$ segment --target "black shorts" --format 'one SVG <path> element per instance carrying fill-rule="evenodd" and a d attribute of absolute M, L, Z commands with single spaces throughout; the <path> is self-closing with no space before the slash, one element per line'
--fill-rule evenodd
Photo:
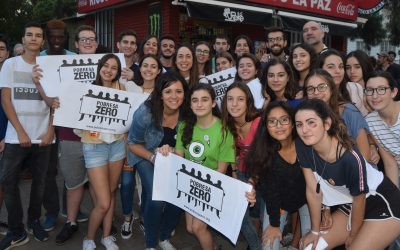
<path fill-rule="evenodd" d="M 400 190 L 385 176 L 383 180 L 378 187 L 375 194 L 370 194 L 366 199 L 366 204 L 365 209 L 364 220 L 367 221 L 385 220 L 393 218 L 400 220 Z M 339 205 L 339 210 L 348 216 L 350 215 L 351 211 L 351 204 L 345 204 L 340 206 Z"/>

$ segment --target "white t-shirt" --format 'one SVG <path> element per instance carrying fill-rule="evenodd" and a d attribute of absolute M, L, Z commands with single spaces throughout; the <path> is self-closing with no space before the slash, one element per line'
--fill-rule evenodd
<path fill-rule="evenodd" d="M 259 79 L 257 78 L 254 79 L 247 83 L 248 88 L 249 87 L 254 99 L 254 104 L 257 109 L 261 109 L 263 106 L 265 98 L 264 97 L 262 94 L 262 87 Z"/>
<path fill-rule="evenodd" d="M 0 88 L 11 88 L 11 100 L 19 120 L 23 128 L 30 138 L 33 144 L 38 144 L 42 141 L 39 138 L 47 132 L 49 123 L 50 110 L 41 97 L 32 80 L 32 71 L 33 65 L 26 63 L 20 55 L 5 61 L 0 74 Z M 9 121 L 5 137 L 5 142 L 12 144 L 19 144 L 17 132 Z"/>

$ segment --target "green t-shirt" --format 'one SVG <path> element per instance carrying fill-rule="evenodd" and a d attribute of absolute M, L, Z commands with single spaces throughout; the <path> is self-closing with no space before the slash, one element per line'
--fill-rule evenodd
<path fill-rule="evenodd" d="M 232 134 L 227 130 L 224 134 L 224 139 L 222 133 L 222 124 L 219 118 L 212 126 L 206 129 L 200 128 L 197 124 L 194 126 L 192 139 L 189 145 L 185 149 L 182 140 L 183 129 L 186 124 L 181 123 L 178 128 L 176 145 L 176 149 L 180 150 L 184 152 L 184 158 L 185 158 L 214 170 L 218 170 L 218 162 L 224 162 L 231 163 L 235 162 L 234 139 Z"/>

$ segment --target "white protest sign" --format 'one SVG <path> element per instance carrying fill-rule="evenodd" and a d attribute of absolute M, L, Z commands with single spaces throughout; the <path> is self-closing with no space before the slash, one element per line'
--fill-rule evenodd
<path fill-rule="evenodd" d="M 174 154 L 169 154 L 167 157 L 157 154 L 155 164 L 153 184 L 153 200 L 160 200 L 169 202 L 181 208 L 214 228 L 223 234 L 235 244 L 236 244 L 242 223 L 243 218 L 247 208 L 248 203 L 245 197 L 245 192 L 252 190 L 251 185 L 245 183 L 185 159 Z"/>
<path fill-rule="evenodd" d="M 79 54 L 77 55 L 68 55 L 46 56 L 40 56 L 36 58 L 36 62 L 40 67 L 43 70 L 40 82 L 47 96 L 51 97 L 60 96 L 60 82 L 68 82 L 91 83 L 96 79 L 97 73 L 97 66 L 98 62 L 105 54 Z M 122 68 L 126 67 L 125 59 L 122 53 L 116 53 L 120 60 Z"/>
<path fill-rule="evenodd" d="M 226 91 L 226 90 L 234 81 L 236 73 L 236 69 L 237 68 L 233 67 L 228 69 L 212 74 L 205 77 L 207 80 L 209 84 L 211 84 L 216 94 L 216 100 L 219 107 L 221 107 L 222 100 L 225 95 Z"/>
<path fill-rule="evenodd" d="M 106 133 L 117 134 L 125 133 L 129 130 L 132 120 L 133 114 L 139 106 L 142 103 L 147 99 L 148 95 L 140 93 L 135 93 L 89 84 L 72 83 L 62 82 L 60 86 L 60 107 L 55 110 L 53 124 L 59 126 L 81 129 Z"/>

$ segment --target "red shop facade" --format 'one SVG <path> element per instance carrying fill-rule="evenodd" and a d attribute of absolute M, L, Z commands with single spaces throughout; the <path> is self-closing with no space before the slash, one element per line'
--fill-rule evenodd
<path fill-rule="evenodd" d="M 245 34 L 255 41 L 256 48 L 263 49 L 265 38 L 265 29 L 271 26 L 280 25 L 287 31 L 289 44 L 297 43 L 302 41 L 302 26 L 306 21 L 311 20 L 321 22 L 326 33 L 325 43 L 329 46 L 345 52 L 347 36 L 361 23 L 357 13 L 357 0 L 248 0 L 242 1 L 226 0 L 99 0 L 78 0 L 78 13 L 83 14 L 84 23 L 95 26 L 101 44 L 115 51 L 118 33 L 127 28 L 137 31 L 139 41 L 149 34 L 160 36 L 167 33 L 175 36 L 178 42 L 188 42 L 193 44 L 200 40 L 207 40 L 211 42 L 216 35 L 225 33 L 233 40 L 238 34 Z"/>

